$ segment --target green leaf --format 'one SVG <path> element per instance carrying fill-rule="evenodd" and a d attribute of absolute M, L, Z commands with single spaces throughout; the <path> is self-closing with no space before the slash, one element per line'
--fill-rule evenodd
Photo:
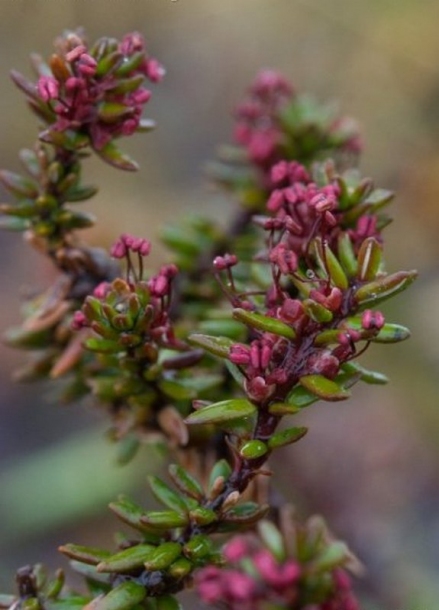
<path fill-rule="evenodd" d="M 118 573 L 129 572 L 134 569 L 142 566 L 147 559 L 155 549 L 154 545 L 144 544 L 138 544 L 113 555 L 100 562 L 97 566 L 97 571 L 101 572 Z"/>
<path fill-rule="evenodd" d="M 87 598 L 81 596 L 73 595 L 69 595 L 69 597 L 62 599 L 45 600 L 44 605 L 45 610 L 82 610 L 91 600 Z M 38 610 L 42 607 L 39 604 L 37 610 Z"/>
<path fill-rule="evenodd" d="M 296 385 L 290 393 L 288 394 L 286 402 L 290 405 L 296 408 L 301 409 L 306 407 L 316 402 L 318 399 L 315 394 L 307 389 L 301 385 Z"/>
<path fill-rule="evenodd" d="M 239 453 L 243 458 L 248 459 L 256 459 L 266 454 L 268 450 L 267 444 L 259 440 L 255 439 L 244 442 L 240 449 Z"/>
<path fill-rule="evenodd" d="M 250 417 L 256 413 L 256 405 L 245 399 L 231 399 L 212 404 L 190 414 L 185 420 L 187 424 L 213 424 L 231 421 L 237 419 L 244 417 Z"/>
<path fill-rule="evenodd" d="M 287 402 L 283 403 L 279 402 L 276 402 L 269 405 L 268 409 L 271 414 L 276 416 L 293 415 L 299 412 L 301 408 L 293 404 L 288 404 Z M 312 402 L 315 402 L 316 400 L 315 396 L 311 395 L 313 399 Z"/>
<path fill-rule="evenodd" d="M 156 570 L 163 570 L 170 566 L 182 553 L 182 545 L 176 542 L 165 542 L 155 549 L 144 563 L 146 569 L 151 571 Z"/>
<path fill-rule="evenodd" d="M 110 503 L 109 508 L 123 521 L 133 527 L 141 531 L 149 530 L 147 529 L 140 519 L 146 514 L 144 510 L 125 496 L 121 496 L 118 501 Z"/>
<path fill-rule="evenodd" d="M 363 367 L 356 362 L 349 362 L 343 363 L 341 369 L 349 373 L 360 373 L 361 377 L 359 378 L 366 383 L 373 384 L 383 385 L 388 383 L 388 378 L 383 374 L 379 372 L 369 370 Z"/>
<path fill-rule="evenodd" d="M 286 557 L 286 552 L 284 540 L 282 535 L 278 528 L 271 521 L 263 520 L 258 525 L 258 533 L 264 544 L 271 552 L 278 562 L 284 561 Z"/>
<path fill-rule="evenodd" d="M 133 434 L 131 435 L 127 435 L 125 436 L 117 442 L 117 455 L 116 460 L 118 465 L 126 465 L 133 459 L 140 449 L 141 443 L 137 437 Z"/>
<path fill-rule="evenodd" d="M 382 247 L 374 237 L 367 237 L 362 243 L 357 257 L 358 265 L 357 276 L 360 281 L 371 281 L 375 279 L 382 265 Z"/>
<path fill-rule="evenodd" d="M 38 196 L 38 190 L 37 186 L 33 180 L 11 171 L 5 170 L 0 170 L 0 181 L 6 189 L 18 198 L 25 198 L 32 199 Z"/>
<path fill-rule="evenodd" d="M 312 571 L 314 572 L 321 573 L 327 571 L 331 571 L 345 564 L 349 557 L 349 550 L 345 543 L 336 541 L 329 544 L 317 558 L 312 563 Z"/>
<path fill-rule="evenodd" d="M 350 396 L 350 392 L 340 386 L 334 381 L 328 379 L 321 375 L 308 375 L 300 378 L 300 382 L 303 387 L 320 398 L 329 401 L 337 401 L 346 399 Z"/>
<path fill-rule="evenodd" d="M 163 481 L 158 477 L 151 474 L 148 478 L 149 484 L 156 499 L 169 508 L 178 512 L 187 512 L 187 505 L 183 498 L 179 495 Z"/>
<path fill-rule="evenodd" d="M 338 243 L 338 257 L 341 264 L 348 278 L 352 278 L 356 276 L 358 266 L 356 257 L 352 242 L 348 233 L 344 232 L 339 236 Z"/>
<path fill-rule="evenodd" d="M 174 400 L 186 400 L 193 399 L 197 397 L 197 392 L 193 389 L 185 386 L 178 381 L 170 379 L 161 379 L 158 384 L 159 389 L 167 396 Z"/>
<path fill-rule="evenodd" d="M 201 321 L 197 328 L 208 335 L 217 335 L 222 337 L 224 335 L 234 340 L 234 342 L 241 341 L 245 339 L 246 328 L 239 322 L 230 318 L 226 319 L 210 319 Z"/>
<path fill-rule="evenodd" d="M 254 312 L 250 312 L 240 308 L 235 308 L 233 311 L 233 317 L 246 325 L 259 330 L 287 338 L 292 340 L 296 338 L 296 332 L 292 327 L 276 319 Z"/>
<path fill-rule="evenodd" d="M 112 341 L 114 340 L 93 337 L 85 340 L 84 347 L 91 351 L 110 354 L 119 352 L 123 351 L 123 350 L 117 341 Z"/>
<path fill-rule="evenodd" d="M 146 593 L 145 587 L 133 581 L 127 581 L 119 585 L 107 594 L 104 598 L 96 600 L 93 605 L 94 610 L 129 610 L 144 600 Z"/>
<path fill-rule="evenodd" d="M 241 526 L 252 526 L 258 521 L 266 515 L 269 509 L 269 505 L 260 505 L 254 502 L 245 502 L 234 507 L 222 515 L 219 530 L 224 531 L 222 524 L 226 525 L 233 524 Z"/>
<path fill-rule="evenodd" d="M 403 291 L 411 285 L 417 276 L 417 271 L 402 271 L 389 275 L 385 276 L 377 280 L 368 283 L 362 286 L 354 293 L 354 297 L 358 304 L 363 308 L 376 305 L 390 298 Z"/>
<path fill-rule="evenodd" d="M 211 540 L 204 534 L 199 534 L 194 536 L 184 545 L 183 550 L 184 555 L 190 559 L 195 561 L 205 557 L 211 553 L 213 549 L 213 545 Z"/>
<path fill-rule="evenodd" d="M 188 522 L 188 515 L 172 510 L 167 510 L 165 511 L 149 511 L 143 514 L 140 519 L 141 523 L 148 526 L 152 526 L 152 530 L 164 530 L 172 528 L 184 527 Z"/>
<path fill-rule="evenodd" d="M 226 337 L 218 337 L 201 334 L 191 334 L 188 339 L 192 343 L 214 355 L 223 358 L 228 358 L 230 348 L 234 343 L 234 341 Z"/>
<path fill-rule="evenodd" d="M 74 202 L 83 201 L 88 199 L 92 197 L 98 192 L 98 188 L 90 185 L 91 186 L 76 186 L 68 190 L 64 195 L 66 201 L 70 202 Z"/>
<path fill-rule="evenodd" d="M 36 215 L 39 216 L 39 211 L 36 204 L 34 200 L 28 199 L 23 199 L 13 204 L 0 204 L 0 213 L 3 214 L 20 218 L 27 219 L 31 218 Z"/>
<path fill-rule="evenodd" d="M 325 240 L 323 243 L 321 239 L 316 239 L 314 242 L 314 251 L 320 267 L 325 274 L 329 276 L 332 284 L 342 290 L 346 290 L 349 285 L 348 279 L 340 263 Z"/>
<path fill-rule="evenodd" d="M 377 188 L 372 191 L 363 202 L 364 204 L 368 204 L 372 207 L 375 212 L 382 207 L 389 203 L 394 197 L 394 192 L 385 189 Z"/>
<path fill-rule="evenodd" d="M 192 562 L 185 557 L 180 557 L 170 565 L 167 571 L 170 576 L 175 579 L 180 580 L 186 577 L 193 570 L 193 566 Z"/>
<path fill-rule="evenodd" d="M 91 565 L 97 565 L 112 554 L 108 551 L 72 544 L 67 544 L 58 548 L 59 551 L 72 559 Z"/>
<path fill-rule="evenodd" d="M 307 433 L 308 429 L 307 427 L 291 427 L 275 433 L 270 438 L 268 442 L 269 449 L 274 449 L 290 444 L 297 442 L 299 440 Z"/>
<path fill-rule="evenodd" d="M 24 349 L 41 349 L 46 347 L 52 335 L 53 328 L 36 331 L 29 331 L 22 327 L 13 327 L 15 328 L 8 329 L 3 337 L 7 345 Z"/>
<path fill-rule="evenodd" d="M 213 467 L 209 475 L 209 491 L 211 491 L 214 484 L 220 476 L 225 480 L 224 481 L 228 479 L 231 474 L 232 470 L 230 465 L 227 460 L 223 459 L 217 461 Z"/>
<path fill-rule="evenodd" d="M 157 597 L 156 602 L 156 606 L 157 610 L 183 610 L 183 607 L 175 597 L 171 595 L 165 595 L 163 596 Z"/>
<path fill-rule="evenodd" d="M 319 323 L 326 323 L 330 322 L 333 318 L 333 313 L 328 309 L 319 303 L 310 298 L 303 301 L 303 305 L 306 312 L 311 318 L 313 320 Z"/>
<path fill-rule="evenodd" d="M 138 164 L 125 153 L 124 153 L 117 147 L 115 143 L 111 141 L 107 144 L 101 149 L 95 149 L 96 154 L 104 161 L 113 166 L 119 169 L 130 171 L 138 171 Z"/>
<path fill-rule="evenodd" d="M 8 230 L 13 231 L 26 231 L 29 227 L 29 223 L 26 219 L 13 216 L 8 217 L 0 217 L 0 229 Z"/>
<path fill-rule="evenodd" d="M 202 500 L 204 496 L 204 492 L 203 489 L 197 480 L 193 477 L 182 467 L 176 464 L 170 465 L 168 470 L 171 477 L 176 486 L 186 495 L 197 500 Z"/>
<path fill-rule="evenodd" d="M 410 336 L 410 330 L 404 326 L 392 323 L 386 323 L 379 331 L 376 335 L 370 338 L 371 341 L 379 343 L 396 343 L 408 339 Z M 350 328 L 360 331 L 363 330 L 361 316 L 354 316 L 347 319 L 347 323 Z"/>
<path fill-rule="evenodd" d="M 190 516 L 191 520 L 195 522 L 197 525 L 204 526 L 208 525 L 214 522 L 218 519 L 218 516 L 214 510 L 205 507 L 199 506 L 190 511 Z"/>
<path fill-rule="evenodd" d="M 116 122 L 125 117 L 132 115 L 132 108 L 122 103 L 114 102 L 103 102 L 99 107 L 98 112 L 98 116 L 103 122 L 108 123 L 112 123 Z"/>

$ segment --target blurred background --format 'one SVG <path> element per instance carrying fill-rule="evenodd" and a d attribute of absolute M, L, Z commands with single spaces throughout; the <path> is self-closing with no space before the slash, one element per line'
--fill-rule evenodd
<path fill-rule="evenodd" d="M 85 206 L 99 217 L 98 227 L 89 232 L 89 239 L 108 246 L 121 231 L 132 231 L 157 241 L 160 224 L 193 211 L 226 219 L 232 204 L 210 188 L 203 174 L 204 163 L 214 157 L 217 144 L 231 140 L 231 111 L 260 67 L 281 69 L 300 91 L 309 91 L 321 101 L 337 101 L 342 112 L 359 119 L 365 143 L 362 170 L 380 185 L 398 192 L 392 211 L 396 221 L 387 229 L 387 257 L 389 270 L 418 268 L 421 275 L 416 285 L 385 312 L 412 329 L 413 338 L 403 345 L 371 348 L 364 362 L 385 372 L 392 380 L 387 387 L 356 386 L 353 400 L 335 405 L 315 405 L 301 419 L 312 428 L 306 439 L 281 455 L 277 469 L 277 484 L 302 515 L 323 512 L 336 535 L 345 538 L 367 567 L 359 587 L 369 610 L 434 610 L 439 598 L 439 413 L 437 380 L 439 367 L 439 36 L 439 3 L 435 0 L 239 0 L 2 0 L 0 4 L 0 103 L 0 166 L 18 171 L 17 151 L 35 141 L 37 127 L 7 73 L 13 67 L 28 75 L 29 52 L 52 53 L 52 41 L 63 29 L 84 26 L 90 41 L 105 34 L 118 37 L 135 28 L 145 35 L 150 52 L 167 67 L 167 75 L 147 107 L 147 116 L 157 121 L 158 129 L 123 145 L 142 165 L 139 174 L 122 174 L 93 159 L 87 163 L 86 176 L 101 187 L 99 195 Z M 115 467 L 115 449 L 104 441 L 105 421 L 88 406 L 59 407 L 52 401 L 50 387 L 13 385 L 11 374 L 25 356 L 0 346 L 0 590 L 10 593 L 16 567 L 43 560 L 52 570 L 67 563 L 55 550 L 60 543 L 75 542 L 91 546 L 110 545 L 109 537 L 118 526 L 105 507 L 122 490 L 147 503 L 145 473 L 163 467 L 165 458 L 160 450 L 142 453 L 130 468 Z M 1 233 L 0 238 L 1 266 L 0 329 L 19 323 L 20 296 L 50 284 L 52 269 L 22 245 L 20 235 Z M 158 244 L 154 251 L 155 263 L 163 260 L 167 253 Z"/>

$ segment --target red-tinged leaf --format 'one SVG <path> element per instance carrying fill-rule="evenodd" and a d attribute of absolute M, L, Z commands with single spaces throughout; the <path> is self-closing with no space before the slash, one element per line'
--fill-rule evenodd
<path fill-rule="evenodd" d="M 299 378 L 301 385 L 307 390 L 319 398 L 329 401 L 337 401 L 347 399 L 350 395 L 349 391 L 340 386 L 335 382 L 321 375 L 310 375 Z"/>
<path fill-rule="evenodd" d="M 354 294 L 355 299 L 362 309 L 373 306 L 390 298 L 403 291 L 411 285 L 417 276 L 417 271 L 407 271 L 409 272 L 402 271 L 389 275 L 368 283 L 360 287 Z"/>
<path fill-rule="evenodd" d="M 99 549 L 91 548 L 74 544 L 66 544 L 58 548 L 59 551 L 72 559 L 91 565 L 96 565 L 110 557 L 111 553 L 107 551 Z"/>
<path fill-rule="evenodd" d="M 116 122 L 125 117 L 131 116 L 133 113 L 133 109 L 130 107 L 122 103 L 112 102 L 105 102 L 100 105 L 98 112 L 98 115 L 101 120 L 106 123 L 112 123 Z"/>
<path fill-rule="evenodd" d="M 185 420 L 187 424 L 215 424 L 253 416 L 256 412 L 256 405 L 245 399 L 230 399 L 206 406 L 197 411 L 190 414 Z"/>
<path fill-rule="evenodd" d="M 234 343 L 234 341 L 226 337 L 219 337 L 200 334 L 193 334 L 189 336 L 189 341 L 216 356 L 223 358 L 227 358 L 229 354 L 230 348 Z"/>
<path fill-rule="evenodd" d="M 375 238 L 369 237 L 364 240 L 360 248 L 357 259 L 358 263 L 357 276 L 360 281 L 371 281 L 375 279 L 382 265 L 382 247 Z"/>
<path fill-rule="evenodd" d="M 114 142 L 110 142 L 100 149 L 95 149 L 96 154 L 104 161 L 117 168 L 127 171 L 138 171 L 138 164 L 128 155 L 120 150 Z"/>
<path fill-rule="evenodd" d="M 271 333 L 290 339 L 295 339 L 296 333 L 292 327 L 279 320 L 254 312 L 250 312 L 240 308 L 235 308 L 233 311 L 233 317 L 243 323 L 252 328 L 255 328 L 262 331 Z"/>
<path fill-rule="evenodd" d="M 0 181 L 6 189 L 18 198 L 23 198 L 34 199 L 38 194 L 38 188 L 34 181 L 29 178 L 8 170 L 0 170 Z"/>

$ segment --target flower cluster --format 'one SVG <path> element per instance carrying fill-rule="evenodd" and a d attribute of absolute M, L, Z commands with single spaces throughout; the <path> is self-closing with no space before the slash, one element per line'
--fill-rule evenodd
<path fill-rule="evenodd" d="M 293 99 L 295 94 L 293 89 L 286 79 L 280 74 L 271 70 L 267 70 L 260 73 L 250 88 L 248 98 L 238 105 L 235 114 L 237 121 L 234 134 L 236 142 L 247 149 L 250 160 L 262 169 L 270 168 L 278 158 L 279 152 L 286 136 L 279 121 L 279 115 L 285 105 Z"/>
<path fill-rule="evenodd" d="M 60 276 L 50 289 L 30 302 L 23 327 L 12 332 L 11 344 L 36 350 L 38 356 L 27 377 L 70 377 L 69 395 L 75 399 L 91 393 L 113 421 L 110 437 L 119 441 L 119 462 L 128 462 L 145 437 L 164 436 L 185 466 L 172 464 L 168 471 L 176 490 L 159 477 L 149 477 L 151 491 L 163 509 L 146 510 L 123 496 L 110 505 L 114 513 L 137 532 L 119 537 L 115 552 L 71 544 L 59 548 L 89 583 L 90 595 L 72 597 L 65 591 L 61 572 L 51 582 L 33 565 L 17 572 L 18 597 L 0 598 L 0 608 L 25 606 L 36 610 L 61 604 L 67 610 L 90 608 L 97 610 L 179 609 L 175 594 L 195 582 L 203 601 L 228 610 L 358 610 L 347 571 L 356 563 L 344 544 L 334 541 L 321 520 L 313 518 L 303 525 L 292 519 L 287 506 L 275 507 L 276 524 L 261 521 L 270 511 L 266 460 L 275 450 L 298 441 L 308 432 L 306 426 L 278 427 L 282 419 L 319 400 L 344 400 L 355 382 L 384 383 L 386 378 L 353 362 L 373 342 L 393 343 L 409 337 L 409 330 L 386 321 L 378 305 L 406 288 L 415 279 L 415 271 L 385 272 L 382 232 L 389 220 L 381 211 L 393 196 L 352 170 L 341 171 L 359 152 L 358 133 L 353 125 L 296 93 L 284 77 L 272 71 L 262 71 L 237 110 L 236 147 L 217 169 L 217 177 L 245 203 L 228 229 L 219 229 L 214 222 L 199 220 L 167 231 L 164 242 L 175 250 L 177 264 L 165 264 L 154 276 L 145 272 L 145 259 L 152 249 L 149 240 L 123 233 L 108 253 L 81 244 L 75 230 L 93 224 L 91 216 L 75 212 L 65 204 L 91 198 L 96 189 L 81 184 L 82 160 L 91 148 L 104 160 L 120 169 L 133 170 L 138 166 L 116 147 L 115 139 L 151 127 L 140 116 L 150 94 L 143 80 L 160 81 L 164 69 L 147 55 L 143 38 L 134 32 L 120 42 L 106 37 L 89 47 L 80 33 L 67 33 L 58 41 L 49 65 L 35 55 L 36 85 L 15 72 L 12 76 L 45 126 L 35 147 L 20 154 L 28 176 L 2 171 L 0 180 L 17 201 L 2 206 L 6 228 L 24 230 L 27 241 L 54 261 Z M 259 533 L 232 538 L 221 554 L 212 535 L 241 533 L 259 524 Z M 224 307 L 224 296 L 234 310 Z"/>
<path fill-rule="evenodd" d="M 42 138 L 55 144 L 58 140 L 57 134 L 70 131 L 87 138 L 93 148 L 100 151 L 116 137 L 131 135 L 142 126 L 141 121 L 142 109 L 150 98 L 150 91 L 143 86 L 144 78 L 154 82 L 160 81 L 165 73 L 162 67 L 155 59 L 148 57 L 142 36 L 137 33 L 128 34 L 121 42 L 111 39 L 100 39 L 90 50 L 83 38 L 76 33 L 69 33 L 58 41 L 55 55 L 50 59 L 48 74 L 46 70 L 39 78 L 32 96 L 34 102 L 44 115 L 50 125 Z M 20 77 L 16 77 L 16 82 L 21 82 Z"/>
<path fill-rule="evenodd" d="M 381 242 L 380 231 L 383 223 L 375 210 L 379 208 L 371 195 L 374 190 L 370 182 L 365 183 L 367 187 L 360 195 L 352 190 L 350 194 L 341 177 L 326 175 L 327 184 L 318 185 L 304 166 L 294 162 L 281 161 L 273 166 L 270 173 L 273 189 L 268 199 L 266 208 L 271 217 L 265 221 L 259 220 L 266 230 L 281 230 L 286 237 L 287 248 L 300 256 L 304 256 L 311 240 L 317 235 L 321 235 L 334 248 L 342 231 L 346 231 L 356 252 L 366 238 L 372 237 Z M 387 192 L 379 201 L 383 206 L 390 198 Z"/>
<path fill-rule="evenodd" d="M 233 192 L 248 209 L 259 210 L 265 203 L 267 194 L 275 187 L 272 176 L 272 168 L 278 162 L 283 160 L 300 162 L 309 168 L 314 161 L 322 161 L 331 157 L 335 159 L 339 167 L 350 167 L 357 157 L 362 147 L 357 126 L 352 119 L 345 117 L 336 117 L 329 108 L 318 104 L 310 97 L 298 94 L 294 88 L 282 74 L 272 70 L 263 70 L 255 79 L 248 91 L 247 97 L 238 105 L 235 114 L 236 123 L 233 136 L 238 147 L 228 146 L 220 149 L 219 162 L 211 166 L 211 172 L 216 181 Z"/>
<path fill-rule="evenodd" d="M 349 552 L 337 543 L 328 539 L 323 523 L 311 520 L 302 526 L 297 523 L 291 525 L 300 533 L 297 539 L 296 548 L 291 548 L 293 542 L 283 540 L 279 531 L 271 524 L 262 522 L 259 528 L 263 535 L 263 540 L 253 535 L 237 536 L 228 542 L 223 551 L 227 563 L 225 568 L 210 566 L 199 571 L 196 580 L 197 590 L 201 598 L 209 607 L 227 610 L 264 610 L 268 608 L 292 608 L 312 610 L 359 610 L 359 606 L 351 590 L 351 580 L 345 568 L 349 561 Z M 326 535 L 317 543 L 311 541 L 312 530 L 318 527 Z M 334 553 L 334 560 L 328 562 L 323 569 L 322 557 L 329 551 Z"/>

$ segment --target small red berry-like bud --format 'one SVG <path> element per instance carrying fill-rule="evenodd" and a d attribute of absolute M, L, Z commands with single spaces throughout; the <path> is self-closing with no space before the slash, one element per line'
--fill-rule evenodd
<path fill-rule="evenodd" d="M 385 322 L 384 315 L 379 311 L 375 311 L 368 309 L 363 312 L 362 319 L 362 327 L 366 330 L 380 330 L 383 326 Z"/>
<path fill-rule="evenodd" d="M 230 347 L 229 355 L 229 359 L 233 364 L 242 365 L 247 365 L 250 361 L 250 351 L 248 347 L 240 344 L 235 344 Z"/>
<path fill-rule="evenodd" d="M 95 288 L 92 295 L 99 299 L 103 299 L 105 298 L 108 291 L 111 287 L 110 283 L 105 281 L 98 284 Z"/>
<path fill-rule="evenodd" d="M 334 197 L 323 193 L 319 193 L 313 197 L 309 204 L 315 208 L 316 212 L 321 213 L 335 209 L 334 208 L 336 203 Z"/>
<path fill-rule="evenodd" d="M 148 59 L 146 66 L 146 74 L 149 79 L 153 82 L 160 82 L 163 78 L 165 76 L 166 72 L 165 68 L 155 59 Z"/>
<path fill-rule="evenodd" d="M 225 256 L 218 256 L 214 259 L 213 264 L 218 271 L 222 271 L 230 268 L 234 266 L 238 263 L 237 255 L 227 254 L 223 255 Z"/>
<path fill-rule="evenodd" d="M 267 205 L 267 209 L 271 212 L 277 212 L 281 208 L 285 201 L 283 191 L 279 189 L 275 189 L 271 194 L 268 200 Z"/>
<path fill-rule="evenodd" d="M 288 163 L 285 161 L 281 161 L 273 166 L 271 170 L 271 174 L 270 175 L 272 182 L 276 184 L 281 182 L 288 177 L 288 173 L 289 169 Z"/>
<path fill-rule="evenodd" d="M 72 321 L 71 326 L 73 330 L 79 330 L 86 326 L 87 326 L 87 319 L 83 312 L 79 310 L 74 312 Z"/>
<path fill-rule="evenodd" d="M 127 247 L 122 238 L 118 240 L 117 240 L 110 249 L 110 253 L 112 257 L 120 259 L 127 255 Z"/>

